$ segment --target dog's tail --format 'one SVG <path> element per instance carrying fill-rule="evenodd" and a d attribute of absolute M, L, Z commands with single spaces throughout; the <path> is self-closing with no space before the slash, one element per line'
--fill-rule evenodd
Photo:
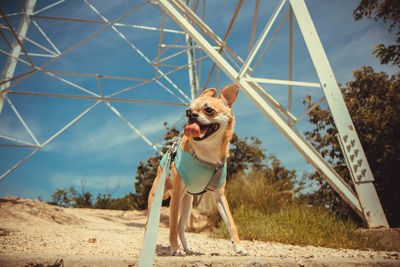
<path fill-rule="evenodd" d="M 164 186 L 165 193 L 164 191 L 163 196 L 163 201 L 168 199 L 171 195 L 171 189 L 167 190 L 166 189 Z M 169 175 L 165 178 L 167 179 L 171 179 L 171 174 L 167 174 Z"/>
<path fill-rule="evenodd" d="M 163 196 L 163 200 L 167 200 L 170 196 L 171 194 L 170 191 L 172 190 L 167 190 L 169 191 L 164 192 Z"/>

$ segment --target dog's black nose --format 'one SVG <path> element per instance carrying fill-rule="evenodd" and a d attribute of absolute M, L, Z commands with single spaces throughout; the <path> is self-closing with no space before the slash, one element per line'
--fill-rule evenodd
<path fill-rule="evenodd" d="M 197 119 L 199 116 L 199 114 L 197 113 L 192 112 L 191 114 L 191 118 L 193 119 Z"/>
<path fill-rule="evenodd" d="M 191 123 L 195 122 L 199 116 L 199 114 L 191 111 L 189 108 L 187 111 L 186 109 L 186 115 L 188 119 L 188 122 Z"/>

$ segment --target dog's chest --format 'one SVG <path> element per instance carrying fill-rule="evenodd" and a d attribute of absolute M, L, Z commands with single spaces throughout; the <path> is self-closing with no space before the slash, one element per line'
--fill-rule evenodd
<path fill-rule="evenodd" d="M 226 174 L 226 163 L 225 159 L 223 165 L 212 166 L 207 165 L 203 163 L 192 157 L 189 153 L 178 150 L 175 159 L 175 165 L 179 174 L 185 183 L 188 192 L 192 194 L 196 194 L 203 193 L 206 188 L 210 183 L 212 179 L 217 179 L 214 181 L 218 181 L 216 188 L 218 188 L 225 182 Z M 219 170 L 223 171 L 217 172 L 217 166 Z"/>

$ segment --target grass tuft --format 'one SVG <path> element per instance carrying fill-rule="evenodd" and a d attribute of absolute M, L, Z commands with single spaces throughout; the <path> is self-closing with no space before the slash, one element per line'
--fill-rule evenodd
<path fill-rule="evenodd" d="M 315 208 L 302 205 L 292 204 L 283 209 L 278 212 L 267 214 L 259 210 L 249 209 L 244 206 L 235 209 L 233 216 L 240 235 L 240 239 L 266 241 L 305 246 L 307 245 L 328 247 L 333 248 L 372 249 L 382 250 L 383 249 L 376 239 L 367 235 L 363 235 L 357 231 L 357 227 L 353 222 L 339 220 L 322 208 Z M 220 222 L 217 228 L 213 232 L 213 236 L 219 238 L 229 238 L 229 232 L 224 224 Z"/>
<path fill-rule="evenodd" d="M 332 215 L 325 209 L 321 207 L 311 207 L 304 204 L 299 204 L 294 200 L 286 197 L 281 193 L 288 190 L 281 182 L 269 179 L 259 172 L 250 172 L 249 174 L 240 176 L 233 177 L 227 186 L 226 193 L 228 200 L 232 207 L 233 215 L 241 239 L 266 241 L 305 246 L 310 245 L 334 248 L 369 249 L 382 250 L 384 249 L 374 237 L 360 233 L 357 229 L 357 225 L 353 222 L 349 220 L 345 221 Z M 212 231 L 212 236 L 219 238 L 229 238 L 229 233 L 224 223 L 220 221 L 216 223 L 217 227 Z M 211 218 L 216 218 L 215 214 L 211 214 Z"/>

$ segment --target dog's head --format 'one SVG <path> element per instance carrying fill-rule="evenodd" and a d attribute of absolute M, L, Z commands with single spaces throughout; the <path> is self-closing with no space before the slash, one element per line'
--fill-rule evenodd
<path fill-rule="evenodd" d="M 196 142 L 218 138 L 225 136 L 227 131 L 233 132 L 233 127 L 234 117 L 231 108 L 237 97 L 239 87 L 235 84 L 231 84 L 221 89 L 220 95 L 216 98 L 217 90 L 212 88 L 204 91 L 201 96 L 194 100 L 186 112 L 187 120 L 187 124 L 184 129 L 184 135 Z"/>

